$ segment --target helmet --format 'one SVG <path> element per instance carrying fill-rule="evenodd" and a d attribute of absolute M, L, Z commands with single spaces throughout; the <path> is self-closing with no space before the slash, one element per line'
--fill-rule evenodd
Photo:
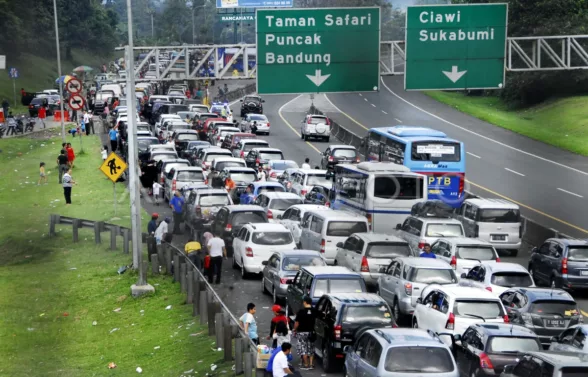
<path fill-rule="evenodd" d="M 153 213 L 152 216 L 154 218 L 158 218 L 159 217 L 158 213 Z"/>
<path fill-rule="evenodd" d="M 167 217 L 163 220 L 167 223 L 170 223 L 171 222 L 171 218 L 169 217 Z"/>

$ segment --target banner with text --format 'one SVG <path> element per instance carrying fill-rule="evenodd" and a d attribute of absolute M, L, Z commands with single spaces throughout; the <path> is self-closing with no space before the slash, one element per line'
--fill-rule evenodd
<path fill-rule="evenodd" d="M 216 8 L 251 8 L 274 7 L 293 7 L 293 0 L 216 0 Z"/>

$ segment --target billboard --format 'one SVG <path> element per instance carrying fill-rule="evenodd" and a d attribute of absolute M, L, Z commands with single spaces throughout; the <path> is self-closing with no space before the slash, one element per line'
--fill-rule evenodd
<path fill-rule="evenodd" d="M 225 9 L 228 8 L 250 8 L 273 7 L 293 7 L 293 0 L 216 0 L 216 7 Z"/>

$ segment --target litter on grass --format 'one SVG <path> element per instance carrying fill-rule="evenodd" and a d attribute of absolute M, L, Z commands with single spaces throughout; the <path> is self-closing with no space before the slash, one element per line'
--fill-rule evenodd
<path fill-rule="evenodd" d="M 172 307 L 172 305 L 168 305 L 165 309 L 166 310 L 170 310 Z"/>
<path fill-rule="evenodd" d="M 141 367 L 137 367 L 136 370 L 138 373 L 142 373 L 142 371 L 143 371 Z"/>
<path fill-rule="evenodd" d="M 120 306 L 119 308 L 114 309 L 113 312 L 120 312 L 121 310 Z"/>
<path fill-rule="evenodd" d="M 119 328 L 115 328 L 111 330 L 110 333 L 112 333 L 119 330 Z"/>
<path fill-rule="evenodd" d="M 92 324 L 94 326 L 95 326 L 99 323 L 97 321 L 93 321 Z"/>
<path fill-rule="evenodd" d="M 109 370 L 110 369 L 113 369 L 117 367 L 117 366 L 114 362 L 110 362 L 108 365 Z"/>
<path fill-rule="evenodd" d="M 160 346 L 155 346 L 154 349 L 156 350 L 160 349 Z"/>

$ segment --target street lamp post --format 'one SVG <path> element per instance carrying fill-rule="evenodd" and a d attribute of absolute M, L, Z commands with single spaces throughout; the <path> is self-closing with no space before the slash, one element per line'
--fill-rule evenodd
<path fill-rule="evenodd" d="M 63 87 L 63 83 L 61 67 L 60 51 L 59 32 L 58 27 L 57 6 L 56 1 L 58 0 L 53 0 L 54 17 L 56 40 L 57 59 L 58 75 L 59 87 L 60 105 L 61 117 L 60 117 L 62 141 L 65 142 L 66 140 L 64 118 L 64 108 Z"/>

